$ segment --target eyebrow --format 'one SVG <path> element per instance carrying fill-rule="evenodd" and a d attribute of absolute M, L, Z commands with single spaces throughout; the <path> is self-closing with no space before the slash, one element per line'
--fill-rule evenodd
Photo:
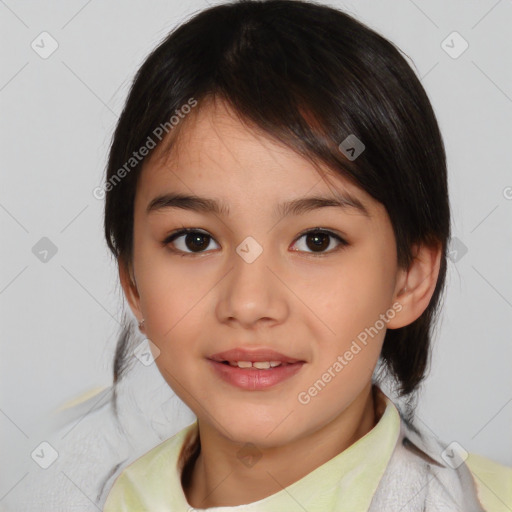
<path fill-rule="evenodd" d="M 284 217 L 290 215 L 300 215 L 310 211 L 326 207 L 335 207 L 343 209 L 352 209 L 358 211 L 367 217 L 371 217 L 369 211 L 359 199 L 345 192 L 342 194 L 338 193 L 335 197 L 329 197 L 315 196 L 296 199 L 278 204 L 274 210 L 274 215 Z M 177 208 L 204 213 L 214 213 L 223 216 L 229 216 L 230 212 L 229 207 L 225 202 L 214 199 L 192 195 L 176 193 L 167 193 L 158 196 L 151 200 L 146 209 L 147 214 L 154 212 L 173 208 Z"/>

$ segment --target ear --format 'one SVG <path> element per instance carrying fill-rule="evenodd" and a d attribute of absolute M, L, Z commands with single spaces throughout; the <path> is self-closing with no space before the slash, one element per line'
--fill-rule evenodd
<path fill-rule="evenodd" d="M 142 320 L 143 316 L 140 306 L 140 298 L 131 266 L 125 263 L 122 258 L 118 259 L 119 276 L 120 282 L 124 292 L 127 301 L 133 313 L 139 322 Z"/>
<path fill-rule="evenodd" d="M 431 298 L 435 290 L 439 274 L 440 264 L 442 252 L 442 243 L 434 245 L 417 245 L 413 246 L 413 260 L 408 269 L 399 271 L 399 275 L 396 284 L 394 298 L 394 302 L 399 302 L 402 307 L 399 314 L 388 322 L 387 327 L 391 329 L 403 327 L 410 324 L 420 317 L 428 306 Z"/>

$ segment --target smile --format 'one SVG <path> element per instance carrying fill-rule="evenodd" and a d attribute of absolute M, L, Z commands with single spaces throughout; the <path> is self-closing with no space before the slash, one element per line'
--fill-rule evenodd
<path fill-rule="evenodd" d="M 291 364 L 286 362 L 278 361 L 260 361 L 256 362 L 246 361 L 223 361 L 222 364 L 228 364 L 235 367 L 244 368 L 249 368 L 253 367 L 257 369 L 268 369 L 277 367 L 281 365 L 286 365 Z"/>
<path fill-rule="evenodd" d="M 245 390 L 254 391 L 262 390 L 270 388 L 289 379 L 298 373 L 305 363 L 303 361 L 292 363 L 287 363 L 279 361 L 260 361 L 256 362 L 244 361 L 217 361 L 209 359 L 208 362 L 213 369 L 216 375 L 226 382 L 234 386 Z"/>

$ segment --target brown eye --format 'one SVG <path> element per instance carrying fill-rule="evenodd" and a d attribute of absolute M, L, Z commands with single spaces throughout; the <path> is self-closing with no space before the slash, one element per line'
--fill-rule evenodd
<path fill-rule="evenodd" d="M 326 230 L 321 230 L 317 228 L 302 234 L 297 240 L 296 244 L 303 246 L 296 250 L 321 254 L 327 252 L 331 252 L 340 246 L 349 245 L 346 241 L 336 234 Z M 305 239 L 305 243 L 297 244 L 300 239 Z M 329 247 L 330 251 L 326 251 Z M 334 239 L 334 244 L 331 243 Z"/>
<path fill-rule="evenodd" d="M 321 251 L 326 250 L 330 243 L 330 237 L 325 233 L 311 233 L 306 236 L 306 243 L 309 248 L 314 251 L 318 250 Z"/>
<path fill-rule="evenodd" d="M 190 253 L 197 253 L 204 252 L 209 247 L 210 243 L 213 239 L 209 234 L 193 229 L 182 229 L 166 238 L 163 243 L 165 245 L 172 244 L 177 252 Z"/>
<path fill-rule="evenodd" d="M 185 236 L 185 246 L 193 251 L 200 251 L 205 249 L 208 247 L 210 238 L 209 235 L 205 235 L 201 233 L 190 233 Z"/>

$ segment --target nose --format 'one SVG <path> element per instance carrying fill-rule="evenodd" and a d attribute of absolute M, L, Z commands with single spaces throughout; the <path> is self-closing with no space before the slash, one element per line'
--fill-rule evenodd
<path fill-rule="evenodd" d="M 282 323 L 289 313 L 289 306 L 288 299 L 290 293 L 279 274 L 278 267 L 271 255 L 271 251 L 263 250 L 259 256 L 251 262 L 251 258 L 246 258 L 243 251 L 235 252 L 230 260 L 230 266 L 231 270 L 220 283 L 218 301 L 216 307 L 216 315 L 220 323 L 237 324 L 246 329 L 255 329 L 260 325 L 270 326 Z"/>

